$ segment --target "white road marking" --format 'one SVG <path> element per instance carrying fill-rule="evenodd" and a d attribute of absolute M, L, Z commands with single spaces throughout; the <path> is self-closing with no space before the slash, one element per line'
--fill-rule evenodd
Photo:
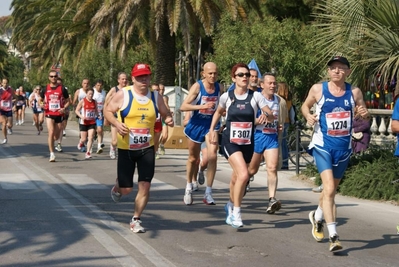
<path fill-rule="evenodd" d="M 61 196 L 57 191 L 50 187 L 46 181 L 42 177 L 46 177 L 52 182 L 59 185 L 65 191 L 77 199 L 99 217 L 101 222 L 116 232 L 125 239 L 140 252 L 151 262 L 156 266 L 175 267 L 173 263 L 168 260 L 136 234 L 131 233 L 129 228 L 118 223 L 110 216 L 70 187 L 66 185 L 59 179 L 37 165 L 31 162 L 25 157 L 8 158 L 16 167 L 25 173 L 30 180 L 34 180 L 36 185 L 51 197 L 77 221 L 88 231 L 89 231 L 103 247 L 109 251 L 122 266 L 141 266 L 137 261 L 110 236 L 94 223 L 90 219 L 77 209 L 66 199 Z M 34 168 L 29 168 L 23 165 L 23 161 L 25 165 L 29 164 Z M 0 153 L 6 156 L 4 151 L 0 149 Z M 40 175 L 36 174 L 33 169 L 40 173 Z"/>
<path fill-rule="evenodd" d="M 37 187 L 25 174 L 21 173 L 1 173 L 0 176 L 0 185 L 3 189 L 8 190 L 32 190 L 37 189 Z"/>
<path fill-rule="evenodd" d="M 91 190 L 89 189 L 98 190 L 107 189 L 108 187 L 100 183 L 86 174 L 58 174 L 62 179 L 73 187 L 78 190 L 87 189 Z"/>

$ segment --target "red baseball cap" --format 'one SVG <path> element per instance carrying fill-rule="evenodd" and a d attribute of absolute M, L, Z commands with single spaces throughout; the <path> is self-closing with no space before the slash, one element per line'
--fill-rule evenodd
<path fill-rule="evenodd" d="M 148 64 L 139 63 L 135 64 L 130 75 L 134 77 L 146 75 L 150 75 L 152 73 L 149 65 Z"/>

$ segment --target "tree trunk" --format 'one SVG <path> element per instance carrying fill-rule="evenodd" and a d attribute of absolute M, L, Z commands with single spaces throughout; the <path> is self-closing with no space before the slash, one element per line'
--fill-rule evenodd
<path fill-rule="evenodd" d="M 169 86 L 175 86 L 176 68 L 175 69 L 176 49 L 175 36 L 174 34 L 171 36 L 166 16 L 164 16 L 161 20 L 158 39 L 156 40 L 157 48 L 155 62 L 155 79 L 156 83 L 160 83 Z"/>

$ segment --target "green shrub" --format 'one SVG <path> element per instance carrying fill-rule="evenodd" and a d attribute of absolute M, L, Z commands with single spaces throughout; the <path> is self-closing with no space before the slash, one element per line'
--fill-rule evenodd
<path fill-rule="evenodd" d="M 341 194 L 366 199 L 392 201 L 399 201 L 399 183 L 391 183 L 399 178 L 399 165 L 398 158 L 394 157 L 392 148 L 384 148 L 373 146 L 365 153 L 352 156 L 348 167 L 340 184 L 338 190 Z M 316 176 L 315 184 L 320 185 L 321 183 L 320 177 L 315 166 L 310 165 L 301 173 L 309 177 Z"/>

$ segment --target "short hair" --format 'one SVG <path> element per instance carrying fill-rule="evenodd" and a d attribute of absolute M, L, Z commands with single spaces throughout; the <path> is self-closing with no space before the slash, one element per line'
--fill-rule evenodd
<path fill-rule="evenodd" d="M 94 93 L 94 89 L 91 87 L 90 86 L 87 90 L 88 91 L 86 92 L 91 91 Z"/>
<path fill-rule="evenodd" d="M 128 75 L 124 72 L 119 72 L 117 76 L 118 78 L 119 79 L 122 74 L 123 76 L 123 74 L 127 76 Z"/>
<path fill-rule="evenodd" d="M 263 79 L 265 76 L 271 76 L 276 77 L 276 75 L 272 72 L 265 72 L 262 76 Z"/>
<path fill-rule="evenodd" d="M 103 80 L 101 79 L 97 79 L 95 82 L 95 84 L 99 83 L 100 84 L 104 84 Z"/>
<path fill-rule="evenodd" d="M 235 72 L 236 72 L 238 68 L 245 68 L 249 71 L 248 65 L 244 63 L 239 63 L 235 64 L 232 68 L 231 73 L 231 77 L 234 78 L 235 76 Z"/>

